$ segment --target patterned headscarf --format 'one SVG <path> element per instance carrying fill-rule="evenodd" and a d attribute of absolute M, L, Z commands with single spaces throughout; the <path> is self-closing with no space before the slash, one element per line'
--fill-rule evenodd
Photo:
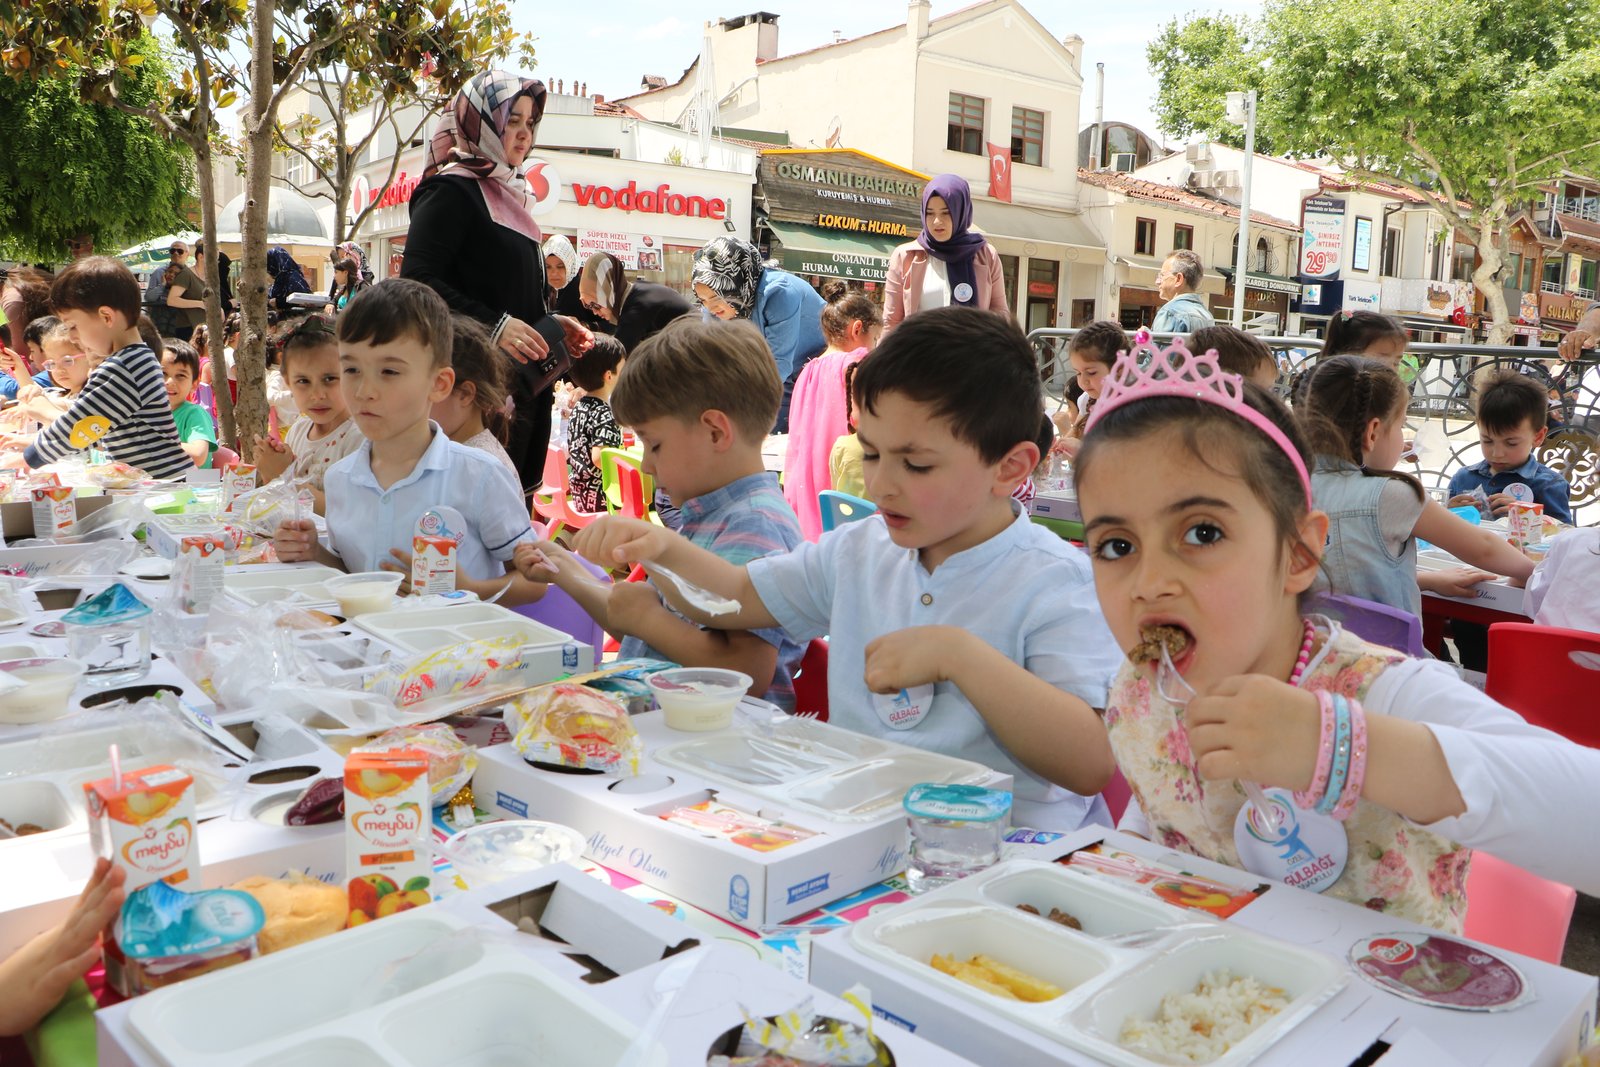
<path fill-rule="evenodd" d="M 455 174 L 476 179 L 492 220 L 539 243 L 543 234 L 530 212 L 537 201 L 521 173 L 507 162 L 503 140 L 512 107 L 519 97 L 529 96 L 533 103 L 532 123 L 536 131 L 545 109 L 546 91 L 542 82 L 499 71 L 481 72 L 457 93 L 449 110 L 441 117 L 430 139 L 423 179 L 438 173 Z"/>
<path fill-rule="evenodd" d="M 733 237 L 719 237 L 711 240 L 695 253 L 691 283 L 705 285 L 731 306 L 741 318 L 747 318 L 754 308 L 764 267 L 759 250 L 752 243 Z"/>
<path fill-rule="evenodd" d="M 365 254 L 359 245 L 354 242 L 345 242 L 336 246 L 332 258 L 334 262 L 347 258 L 356 262 L 359 278 L 353 280 L 364 280 L 369 282 L 373 280 L 373 274 L 369 268 Z"/>
<path fill-rule="evenodd" d="M 630 284 L 626 276 L 624 266 L 618 257 L 608 253 L 595 252 L 585 261 L 582 272 L 584 281 L 592 281 L 595 287 L 597 303 L 610 309 L 613 321 L 618 321 Z"/>
<path fill-rule="evenodd" d="M 267 254 L 267 270 L 273 280 L 268 301 L 281 308 L 286 306 L 284 302 L 290 294 L 312 291 L 299 265 L 287 250 L 281 246 L 274 246 Z"/>
<path fill-rule="evenodd" d="M 567 270 L 570 281 L 579 273 L 580 265 L 577 253 L 569 239 L 563 235 L 555 235 L 546 239 L 543 244 L 543 252 L 545 256 L 555 255 Z"/>

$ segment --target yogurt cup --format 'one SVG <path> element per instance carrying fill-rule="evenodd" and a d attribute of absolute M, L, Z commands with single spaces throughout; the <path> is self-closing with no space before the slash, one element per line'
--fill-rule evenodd
<path fill-rule="evenodd" d="M 734 709 L 754 682 L 749 676 L 740 672 L 715 668 L 680 668 L 659 672 L 648 677 L 648 683 L 664 715 L 664 721 L 669 728 L 691 732 L 702 732 L 726 728 L 732 724 Z"/>
<path fill-rule="evenodd" d="M 586 845 L 583 834 L 569 826 L 533 820 L 510 820 L 483 824 L 458 832 L 438 848 L 472 889 L 525 872 L 576 859 L 581 855 Z"/>
<path fill-rule="evenodd" d="M 21 687 L 0 694 L 0 723 L 17 724 L 32 724 L 58 718 L 70 711 L 72 695 L 86 671 L 84 663 L 76 659 L 39 657 L 0 662 L 0 670 L 23 683 Z"/>
<path fill-rule="evenodd" d="M 340 605 L 341 613 L 348 618 L 383 611 L 393 606 L 403 576 L 398 572 L 361 572 L 328 579 L 323 585 Z"/>

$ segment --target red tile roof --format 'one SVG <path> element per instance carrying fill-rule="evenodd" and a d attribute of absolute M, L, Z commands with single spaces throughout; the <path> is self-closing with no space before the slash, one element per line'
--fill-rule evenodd
<path fill-rule="evenodd" d="M 1081 182 L 1135 198 L 1166 204 L 1217 216 L 1238 219 L 1241 213 L 1237 206 L 1180 187 L 1138 178 L 1120 172 L 1090 171 L 1080 168 L 1077 173 Z M 1251 215 L 1252 224 L 1268 226 L 1294 233 L 1300 233 L 1299 224 L 1263 212 L 1252 210 Z"/>

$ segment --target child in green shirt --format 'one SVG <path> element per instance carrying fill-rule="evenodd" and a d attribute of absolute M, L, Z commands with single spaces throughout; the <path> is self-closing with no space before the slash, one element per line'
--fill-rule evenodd
<path fill-rule="evenodd" d="M 206 409 L 187 399 L 193 392 L 200 373 L 199 354 L 186 342 L 168 339 L 161 361 L 165 386 L 181 446 L 199 468 L 210 468 L 218 445 L 212 417 Z"/>

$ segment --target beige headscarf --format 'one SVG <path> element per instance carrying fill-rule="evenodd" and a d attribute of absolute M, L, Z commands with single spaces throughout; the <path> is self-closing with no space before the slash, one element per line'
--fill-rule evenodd
<path fill-rule="evenodd" d="M 611 310 L 615 319 L 620 319 L 620 315 L 630 284 L 621 261 L 615 256 L 605 252 L 596 252 L 586 260 L 582 269 L 582 283 L 594 285 L 597 302 Z"/>

